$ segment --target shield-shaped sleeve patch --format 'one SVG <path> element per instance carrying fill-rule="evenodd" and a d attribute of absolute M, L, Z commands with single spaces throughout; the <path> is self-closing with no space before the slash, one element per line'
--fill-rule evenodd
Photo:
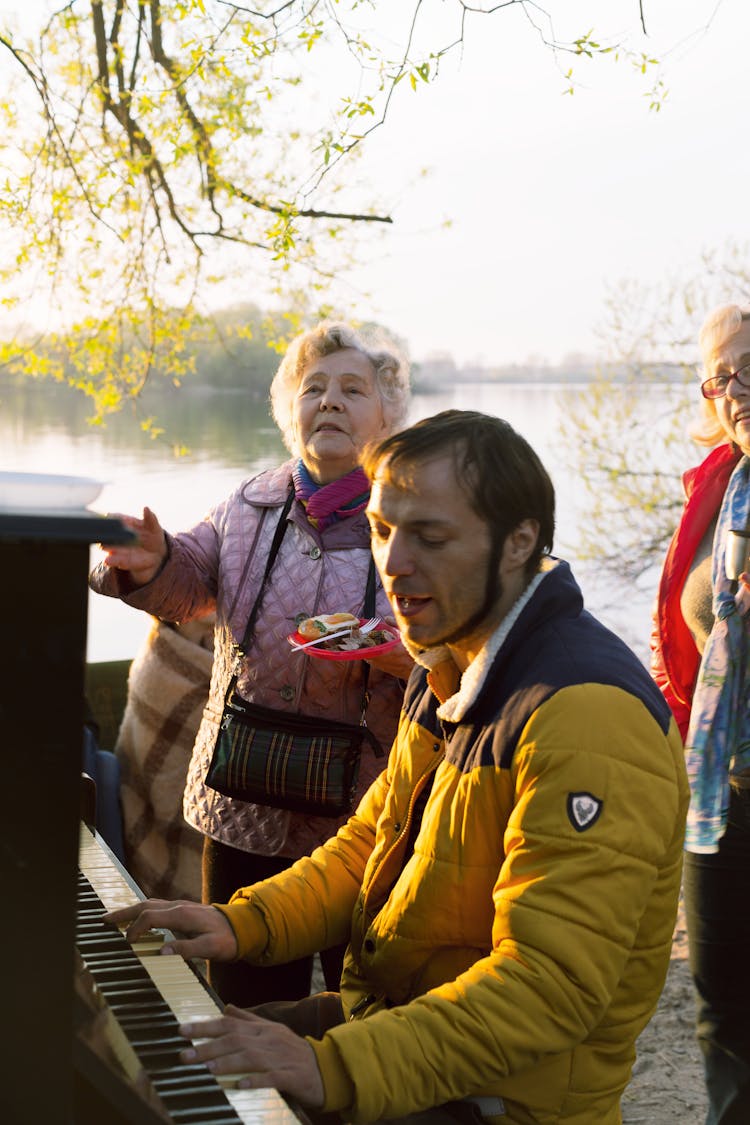
<path fill-rule="evenodd" d="M 603 806 L 603 801 L 588 792 L 577 792 L 568 794 L 567 803 L 567 811 L 569 820 L 576 831 L 581 832 L 590 828 L 600 816 Z"/>

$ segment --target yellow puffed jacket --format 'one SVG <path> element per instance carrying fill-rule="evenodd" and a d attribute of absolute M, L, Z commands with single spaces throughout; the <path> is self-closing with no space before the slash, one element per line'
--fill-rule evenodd
<path fill-rule="evenodd" d="M 658 689 L 629 649 L 583 609 L 580 593 L 566 564 L 557 562 L 537 577 L 461 679 L 445 650 L 428 652 L 410 679 L 390 763 L 337 836 L 279 877 L 239 892 L 224 909 L 238 937 L 241 955 L 263 963 L 284 961 L 352 936 L 341 985 L 347 1021 L 313 1044 L 324 1081 L 326 1108 L 355 1123 L 379 1121 L 465 1097 L 482 1097 L 481 1110 L 501 1125 L 614 1125 L 620 1121 L 619 1099 L 630 1075 L 636 1038 L 654 1011 L 668 965 L 679 890 L 683 834 L 688 798 L 680 735 Z"/>

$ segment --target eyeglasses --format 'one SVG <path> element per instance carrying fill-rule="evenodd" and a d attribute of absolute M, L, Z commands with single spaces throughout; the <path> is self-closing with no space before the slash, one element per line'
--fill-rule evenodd
<path fill-rule="evenodd" d="M 730 380 L 735 378 L 742 387 L 750 389 L 750 364 L 746 364 L 735 372 L 716 375 L 704 381 L 701 385 L 701 392 L 704 398 L 710 400 L 722 398 L 726 393 Z"/>

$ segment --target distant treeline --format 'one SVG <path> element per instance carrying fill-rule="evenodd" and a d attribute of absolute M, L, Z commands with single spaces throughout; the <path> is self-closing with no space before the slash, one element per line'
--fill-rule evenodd
<path fill-rule="evenodd" d="M 168 322 L 162 326 L 162 337 L 151 360 L 152 369 L 145 389 L 147 394 L 173 389 L 177 382 L 184 388 L 208 387 L 219 390 L 242 390 L 254 397 L 265 397 L 283 352 L 284 340 L 297 331 L 283 315 L 273 317 L 251 304 L 245 303 L 217 311 L 208 316 L 188 318 L 176 311 L 173 332 Z M 82 378 L 92 377 L 100 358 L 91 347 L 91 369 L 84 349 L 75 350 L 77 337 L 61 335 L 33 339 L 34 366 L 25 362 L 23 340 L 2 348 L 7 360 L 0 368 L 0 385 L 28 386 L 42 379 L 45 388 L 79 386 Z M 123 341 L 123 347 L 141 346 L 132 331 Z M 175 377 L 174 354 L 179 356 L 180 378 Z"/>
<path fill-rule="evenodd" d="M 221 391 L 242 391 L 254 398 L 266 398 L 271 381 L 278 367 L 287 340 L 303 327 L 292 315 L 267 313 L 250 303 L 241 303 L 193 320 L 186 329 L 184 319 L 180 323 L 180 351 L 184 369 L 178 381 L 170 371 L 160 369 L 159 354 L 145 389 L 147 396 L 167 390 L 173 391 L 177 381 L 183 390 L 211 389 Z M 412 383 L 414 390 L 422 393 L 468 383 L 503 383 L 578 384 L 602 377 L 618 382 L 627 378 L 633 370 L 626 364 L 599 363 L 587 357 L 576 356 L 559 365 L 550 365 L 541 361 L 501 366 L 457 365 L 450 354 L 431 355 L 420 363 L 412 362 Z M 81 371 L 58 338 L 46 352 L 63 377 L 55 376 L 61 386 L 75 385 Z M 686 377 L 683 365 L 656 362 L 643 365 L 652 380 L 680 383 Z M 29 386 L 29 375 L 22 371 L 22 363 L 12 361 L 0 367 L 0 386 Z M 391 336 L 403 352 L 408 355 L 408 344 L 374 323 L 363 327 Z M 35 345 L 35 351 L 45 353 L 45 343 Z M 46 389 L 54 385 L 50 379 L 43 379 Z M 166 338 L 162 345 L 166 349 L 169 342 Z"/>
<path fill-rule="evenodd" d="M 241 389 L 266 396 L 271 381 L 281 359 L 281 354 L 273 345 L 280 336 L 271 320 L 255 306 L 246 304 L 218 311 L 206 323 L 203 331 L 197 333 L 190 346 L 195 372 L 186 378 L 185 385 L 197 384 L 218 389 Z"/>
<path fill-rule="evenodd" d="M 307 326 L 294 313 L 268 313 L 250 303 L 241 303 L 203 316 L 189 317 L 175 309 L 173 325 L 167 317 L 160 327 L 161 339 L 148 361 L 151 367 L 145 391 L 147 395 L 173 390 L 176 382 L 184 389 L 240 390 L 254 397 L 267 397 L 269 387 L 288 342 Z M 0 346 L 4 361 L 0 363 L 0 385 L 22 387 L 41 379 L 46 388 L 78 386 L 87 378 L 97 378 L 96 369 L 101 370 L 101 358 L 95 348 L 96 330 L 87 325 L 86 335 L 88 343 L 79 348 L 80 335 L 53 335 L 40 340 L 36 335 L 33 343 L 34 365 L 25 361 L 23 339 Z M 123 334 L 124 349 L 144 350 L 136 326 Z M 368 323 L 361 326 L 363 330 L 388 336 L 406 353 L 405 343 L 377 324 Z"/>

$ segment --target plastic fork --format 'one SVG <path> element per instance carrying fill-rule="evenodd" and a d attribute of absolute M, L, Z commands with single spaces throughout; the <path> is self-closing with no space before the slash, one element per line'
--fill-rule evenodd
<path fill-rule="evenodd" d="M 295 642 L 291 642 L 294 651 L 300 651 L 319 644 L 351 633 L 356 626 L 350 625 L 337 631 L 325 634 L 318 638 L 312 640 L 300 645 Z M 371 618 L 358 626 L 359 632 L 365 634 L 370 632 L 379 624 L 380 618 Z"/>

